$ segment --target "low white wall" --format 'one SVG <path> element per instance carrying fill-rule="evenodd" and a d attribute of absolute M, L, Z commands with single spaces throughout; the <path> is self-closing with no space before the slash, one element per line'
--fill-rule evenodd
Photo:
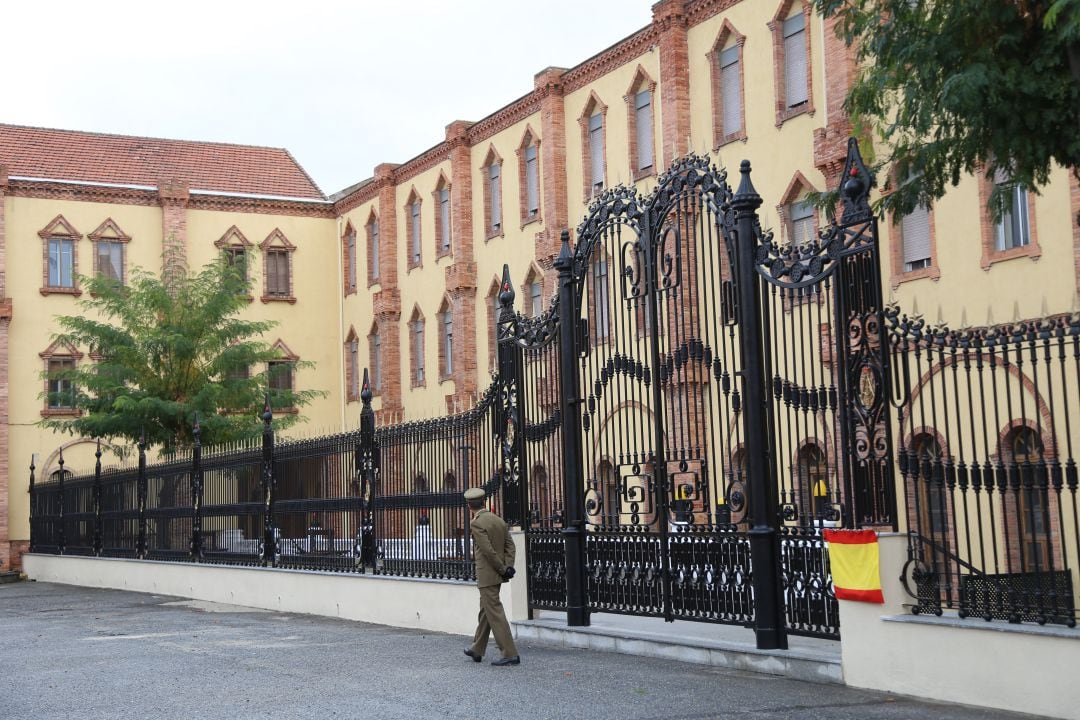
<path fill-rule="evenodd" d="M 33 580 L 160 594 L 278 611 L 320 615 L 385 625 L 465 635 L 473 635 L 480 599 L 474 583 L 296 570 L 269 569 L 218 565 L 28 554 L 23 557 L 24 572 Z M 503 587 L 502 598 L 510 621 L 527 619 L 527 593 L 525 580 L 523 534 L 514 532 L 521 573 Z"/>
<path fill-rule="evenodd" d="M 990 623 L 978 619 L 918 618 L 902 605 L 913 601 L 898 582 L 906 559 L 906 536 L 892 533 L 879 536 L 881 572 L 885 606 L 840 600 L 841 651 L 844 680 L 850 686 L 893 692 L 924 698 L 997 708 L 1060 718 L 1080 719 L 1080 683 L 1076 683 L 1076 670 L 1080 655 L 1080 631 L 1059 627 L 1017 626 L 997 621 Z"/>

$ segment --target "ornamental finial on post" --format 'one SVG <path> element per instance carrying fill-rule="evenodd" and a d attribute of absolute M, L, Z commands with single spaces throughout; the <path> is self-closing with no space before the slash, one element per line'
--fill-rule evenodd
<path fill-rule="evenodd" d="M 842 225 L 868 221 L 872 216 L 869 200 L 870 190 L 876 186 L 876 179 L 863 162 L 857 139 L 851 136 L 848 141 L 847 159 L 841 177 L 839 191 L 843 202 Z"/>
<path fill-rule="evenodd" d="M 560 271 L 571 268 L 573 258 L 569 243 L 570 239 L 570 234 L 568 229 L 563 229 L 560 236 L 561 246 L 560 252 L 554 263 L 554 267 Z"/>

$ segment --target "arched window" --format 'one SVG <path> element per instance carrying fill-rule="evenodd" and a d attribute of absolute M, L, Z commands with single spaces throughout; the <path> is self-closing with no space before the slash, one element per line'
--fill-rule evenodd
<path fill-rule="evenodd" d="M 1006 439 L 1007 460 L 1010 474 L 1016 472 L 1019 482 L 1013 481 L 1015 500 L 1011 509 L 1015 514 L 1016 535 L 1011 541 L 1020 548 L 1019 569 L 1030 572 L 1038 570 L 1045 571 L 1049 569 L 1049 556 L 1052 537 L 1052 519 L 1048 494 L 1047 469 L 1044 460 L 1044 446 L 1040 434 L 1029 426 L 1019 426 L 1010 431 Z"/>
<path fill-rule="evenodd" d="M 939 473 L 943 454 L 941 446 L 935 437 L 927 432 L 916 436 L 912 443 L 912 453 L 917 464 L 913 472 L 918 490 L 918 527 L 921 535 L 930 538 L 944 538 L 949 526 L 946 497 L 943 485 L 943 478 Z"/>
<path fill-rule="evenodd" d="M 827 466 L 824 453 L 817 444 L 812 442 L 805 445 L 799 450 L 797 464 L 797 488 L 799 503 L 807 520 L 824 520 L 828 511 L 830 495 L 827 476 Z"/>

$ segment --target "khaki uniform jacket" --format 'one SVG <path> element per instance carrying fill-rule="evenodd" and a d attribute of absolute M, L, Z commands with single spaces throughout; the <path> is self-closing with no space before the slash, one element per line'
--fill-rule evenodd
<path fill-rule="evenodd" d="M 497 515 L 483 508 L 476 513 L 471 522 L 471 530 L 474 543 L 475 567 L 478 587 L 498 585 L 504 582 L 502 575 L 506 568 L 514 563 L 516 549 L 505 522 Z"/>

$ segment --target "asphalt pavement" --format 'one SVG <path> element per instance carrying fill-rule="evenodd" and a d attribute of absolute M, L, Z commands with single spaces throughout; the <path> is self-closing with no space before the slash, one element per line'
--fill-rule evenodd
<path fill-rule="evenodd" d="M 483 664 L 472 663 L 462 652 L 468 641 L 460 636 L 199 602 L 164 596 L 31 582 L 0 585 L 0 720 L 81 719 L 294 718 L 299 719 L 350 718 L 380 720 L 496 719 L 687 720 L 770 718 L 982 720 L 1033 717 L 953 705 L 920 702 L 916 699 L 652 658 L 564 648 L 529 642 L 520 644 L 521 666 L 492 667 L 493 642 Z M 477 611 L 471 606 L 460 611 L 471 616 Z"/>

